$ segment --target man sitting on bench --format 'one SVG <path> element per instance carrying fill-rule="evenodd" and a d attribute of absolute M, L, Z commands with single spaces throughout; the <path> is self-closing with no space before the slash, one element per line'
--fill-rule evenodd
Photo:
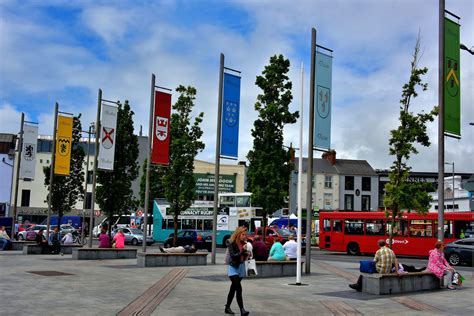
<path fill-rule="evenodd" d="M 398 262 L 396 257 L 394 253 L 390 248 L 386 247 L 386 241 L 381 239 L 377 242 L 380 248 L 376 253 L 374 259 L 377 272 L 381 274 L 385 274 L 390 273 L 393 266 L 398 267 Z M 363 277 L 361 274 L 358 279 L 357 283 L 353 284 L 349 284 L 349 287 L 358 291 L 362 291 L 362 281 Z M 396 270 L 397 275 L 400 273 Z"/>

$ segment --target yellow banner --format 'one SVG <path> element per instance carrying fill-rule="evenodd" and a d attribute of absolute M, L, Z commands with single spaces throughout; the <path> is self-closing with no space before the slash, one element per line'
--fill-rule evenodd
<path fill-rule="evenodd" d="M 72 143 L 72 136 L 73 118 L 59 115 L 58 118 L 57 134 L 56 139 L 56 147 L 55 166 L 54 173 L 58 175 L 64 175 L 68 176 L 70 173 L 70 166 Z"/>

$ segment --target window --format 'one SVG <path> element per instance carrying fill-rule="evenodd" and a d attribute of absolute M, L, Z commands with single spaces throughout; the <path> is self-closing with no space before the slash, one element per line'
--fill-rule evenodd
<path fill-rule="evenodd" d="M 408 236 L 408 221 L 404 220 L 396 220 L 395 223 L 393 230 L 393 236 Z M 391 222 L 389 221 L 387 221 L 386 228 L 386 233 L 388 237 L 390 234 Z"/>
<path fill-rule="evenodd" d="M 453 221 L 451 220 L 445 220 L 444 223 L 444 227 L 443 229 L 445 238 L 453 238 Z M 436 232 L 438 228 L 438 222 L 436 219 L 434 222 L 434 228 Z"/>
<path fill-rule="evenodd" d="M 212 220 L 205 219 L 204 222 L 204 230 L 211 230 L 213 229 Z"/>
<path fill-rule="evenodd" d="M 40 164 L 44 163 L 43 162 L 42 158 L 41 160 L 40 158 Z"/>
<path fill-rule="evenodd" d="M 30 205 L 30 195 L 31 191 L 29 190 L 22 190 L 21 202 L 21 206 L 29 207 Z"/>
<path fill-rule="evenodd" d="M 333 231 L 336 232 L 342 232 L 342 221 L 340 220 L 333 220 Z"/>
<path fill-rule="evenodd" d="M 316 184 L 316 181 L 315 176 L 312 176 L 311 180 L 312 178 L 311 182 L 312 180 L 312 188 L 315 188 Z"/>
<path fill-rule="evenodd" d="M 465 238 L 466 238 L 473 234 L 474 228 L 474 221 L 455 221 L 454 224 L 454 234 L 456 239 Z"/>
<path fill-rule="evenodd" d="M 354 208 L 354 196 L 350 194 L 346 194 L 344 199 L 344 203 L 345 209 L 346 210 L 352 211 Z"/>
<path fill-rule="evenodd" d="M 325 176 L 325 181 L 324 188 L 329 189 L 333 188 L 332 187 L 332 176 Z"/>
<path fill-rule="evenodd" d="M 367 220 L 366 223 L 366 234 L 369 235 L 379 235 L 383 236 L 385 234 L 384 221 L 382 220 Z"/>
<path fill-rule="evenodd" d="M 174 224 L 173 219 L 168 219 L 167 226 L 168 229 L 174 229 Z M 181 229 L 181 221 L 179 218 L 178 223 L 178 229 Z"/>
<path fill-rule="evenodd" d="M 345 190 L 354 190 L 354 176 L 345 176 Z"/>
<path fill-rule="evenodd" d="M 362 191 L 371 191 L 371 178 L 369 177 L 362 177 Z"/>
<path fill-rule="evenodd" d="M 332 207 L 333 195 L 330 193 L 324 193 L 324 204 L 323 208 L 326 210 L 328 210 L 332 209 Z"/>
<path fill-rule="evenodd" d="M 87 184 L 92 184 L 93 182 L 93 171 L 89 170 L 88 169 L 87 178 Z"/>
<path fill-rule="evenodd" d="M 182 219 L 182 229 L 196 229 L 196 220 L 194 219 Z"/>
<path fill-rule="evenodd" d="M 236 206 L 239 207 L 250 207 L 250 196 L 237 196 L 236 199 Z"/>
<path fill-rule="evenodd" d="M 325 232 L 329 232 L 330 230 L 330 220 L 328 219 L 324 219 L 323 225 L 323 229 Z"/>
<path fill-rule="evenodd" d="M 370 211 L 370 205 L 371 199 L 370 195 L 362 195 L 362 200 L 361 198 L 362 206 L 362 211 Z"/>
<path fill-rule="evenodd" d="M 364 231 L 363 226 L 364 226 L 364 222 L 363 220 L 353 219 L 347 219 L 349 220 L 345 220 L 345 233 L 349 235 L 364 235 Z"/>
<path fill-rule="evenodd" d="M 92 194 L 91 192 L 87 192 L 86 195 L 86 209 L 90 209 L 89 210 L 91 209 L 92 198 Z"/>
<path fill-rule="evenodd" d="M 412 220 L 410 223 L 410 236 L 413 237 L 432 237 L 432 221 L 430 220 Z"/>
<path fill-rule="evenodd" d="M 220 199 L 220 206 L 234 206 L 235 204 L 235 197 L 233 196 L 221 196 Z"/>

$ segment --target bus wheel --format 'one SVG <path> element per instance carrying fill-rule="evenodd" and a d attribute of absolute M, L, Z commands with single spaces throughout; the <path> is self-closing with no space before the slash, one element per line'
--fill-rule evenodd
<path fill-rule="evenodd" d="M 460 261 L 460 258 L 458 254 L 456 253 L 452 253 L 451 255 L 450 253 L 448 260 L 450 264 L 454 266 L 459 265 Z"/>
<path fill-rule="evenodd" d="M 227 240 L 231 237 L 229 236 L 225 236 L 223 239 L 223 244 L 222 245 L 223 247 L 227 247 Z"/>
<path fill-rule="evenodd" d="M 352 255 L 358 255 L 360 254 L 360 250 L 358 244 L 356 243 L 349 243 L 347 247 L 347 254 Z"/>

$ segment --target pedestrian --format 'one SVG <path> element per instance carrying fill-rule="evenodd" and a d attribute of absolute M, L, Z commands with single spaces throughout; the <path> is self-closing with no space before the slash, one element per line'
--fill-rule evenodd
<path fill-rule="evenodd" d="M 444 243 L 439 240 L 435 244 L 435 248 L 429 251 L 429 255 L 427 271 L 431 272 L 441 279 L 446 275 L 448 280 L 447 288 L 450 290 L 454 290 L 455 288 L 452 284 L 452 279 L 454 271 L 455 271 L 453 267 L 449 265 L 444 256 Z"/>
<path fill-rule="evenodd" d="M 279 240 L 279 236 L 275 236 L 273 240 L 273 244 L 270 250 L 268 261 L 283 261 L 287 260 L 287 257 L 284 250 L 282 245 Z"/>
<path fill-rule="evenodd" d="M 61 245 L 60 243 L 61 239 L 61 236 L 58 225 L 57 227 L 56 225 L 52 234 L 50 234 L 49 239 L 49 244 L 51 247 L 51 252 L 52 254 L 56 254 L 60 253 L 60 249 Z"/>
<path fill-rule="evenodd" d="M 253 245 L 252 243 L 253 251 L 252 249 L 253 254 L 253 258 L 257 261 L 267 261 L 269 249 L 261 239 L 260 236 L 256 235 L 253 240 Z"/>
<path fill-rule="evenodd" d="M 116 235 L 114 236 L 113 241 L 114 239 L 113 248 L 124 248 L 125 246 L 125 237 L 122 229 L 119 229 Z"/>
<path fill-rule="evenodd" d="M 87 237 L 89 234 L 89 225 L 87 221 L 84 221 L 83 226 L 84 224 L 84 235 Z"/>
<path fill-rule="evenodd" d="M 376 271 L 381 274 L 387 274 L 391 272 L 393 266 L 398 267 L 399 265 L 395 253 L 391 249 L 386 246 L 385 240 L 381 239 L 378 242 L 379 249 L 376 253 L 374 259 Z M 358 279 L 357 283 L 353 284 L 349 284 L 349 287 L 358 291 L 362 291 L 362 286 L 363 278 L 361 274 Z M 397 268 L 394 272 L 398 275 L 400 274 Z"/>
<path fill-rule="evenodd" d="M 37 245 L 41 246 L 41 254 L 45 254 L 50 252 L 49 246 L 45 236 L 44 235 L 44 229 L 43 231 L 42 229 L 37 232 L 35 237 L 35 241 Z"/>
<path fill-rule="evenodd" d="M 11 244 L 12 244 L 9 236 L 6 230 L 5 226 L 1 226 L 0 229 L 0 245 L 2 246 L 2 250 L 4 251 L 11 248 Z"/>
<path fill-rule="evenodd" d="M 243 226 L 239 226 L 234 232 L 227 242 L 227 247 L 230 258 L 228 265 L 228 275 L 231 283 L 225 307 L 225 314 L 236 314 L 230 309 L 234 296 L 236 296 L 238 305 L 242 315 L 247 315 L 250 313 L 244 309 L 242 294 L 242 290 L 241 281 L 245 275 L 245 261 L 247 258 L 248 253 L 246 247 L 247 247 L 246 240 L 247 229 Z"/>
<path fill-rule="evenodd" d="M 109 235 L 108 237 L 106 229 L 102 228 L 99 237 L 99 248 L 109 248 L 111 247 L 110 242 Z"/>
<path fill-rule="evenodd" d="M 296 260 L 297 258 L 297 241 L 296 243 L 294 239 L 295 239 L 293 234 L 288 237 L 288 240 L 283 246 L 284 251 L 289 260 Z"/>
<path fill-rule="evenodd" d="M 72 245 L 74 242 L 73 237 L 71 232 L 68 232 L 63 238 L 62 236 L 61 242 L 65 245 Z"/>

